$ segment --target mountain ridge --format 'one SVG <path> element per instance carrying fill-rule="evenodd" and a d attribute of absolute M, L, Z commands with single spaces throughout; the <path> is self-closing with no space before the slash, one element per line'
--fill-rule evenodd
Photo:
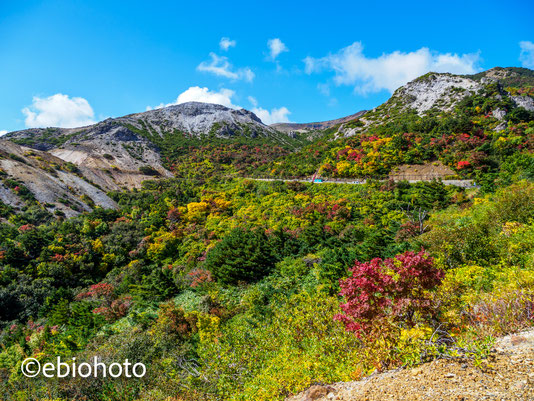
<path fill-rule="evenodd" d="M 59 128 L 55 127 L 43 128 L 33 128 L 6 133 L 4 137 L 20 144 L 38 148 L 45 150 L 82 140 L 86 137 L 92 137 L 105 134 L 115 130 L 118 135 L 117 140 L 136 141 L 136 132 L 130 128 L 152 130 L 159 135 L 176 130 L 188 135 L 197 136 L 212 134 L 221 137 L 229 137 L 239 134 L 246 124 L 252 136 L 272 134 L 274 130 L 266 125 L 252 112 L 245 109 L 236 110 L 218 104 L 195 102 L 188 102 L 114 118 L 109 118 L 91 125 L 74 128 Z M 55 139 L 46 134 L 51 133 L 56 134 Z M 123 127 L 118 129 L 114 127 Z"/>
<path fill-rule="evenodd" d="M 335 119 L 318 122 L 306 123 L 279 123 L 271 124 L 270 127 L 272 127 L 283 132 L 299 131 L 322 130 L 329 128 L 336 125 L 355 120 L 363 116 L 368 110 L 363 110 L 356 113 L 343 117 Z"/>

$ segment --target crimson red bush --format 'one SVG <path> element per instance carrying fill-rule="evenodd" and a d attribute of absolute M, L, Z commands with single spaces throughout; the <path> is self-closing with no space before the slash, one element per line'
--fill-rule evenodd
<path fill-rule="evenodd" d="M 347 330 L 355 333 L 359 336 L 372 334 L 373 330 L 384 325 L 387 320 L 402 321 L 409 325 L 414 325 L 414 316 L 416 312 L 428 312 L 431 305 L 429 291 L 437 286 L 444 276 L 444 272 L 434 266 L 433 258 L 429 257 L 423 249 L 419 253 L 409 252 L 383 260 L 377 257 L 369 262 L 360 262 L 356 261 L 354 267 L 350 269 L 352 273 L 350 277 L 340 280 L 341 294 L 347 302 L 340 305 L 343 313 L 336 315 L 335 319 L 344 323 Z"/>

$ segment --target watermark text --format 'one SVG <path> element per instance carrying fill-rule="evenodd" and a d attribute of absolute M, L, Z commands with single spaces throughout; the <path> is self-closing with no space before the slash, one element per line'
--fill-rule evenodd
<path fill-rule="evenodd" d="M 63 360 L 58 356 L 56 362 L 47 362 L 43 364 L 34 358 L 28 358 L 23 361 L 21 367 L 22 373 L 27 377 L 35 377 L 41 374 L 45 377 L 49 378 L 56 377 L 60 378 L 73 377 L 80 377 L 84 378 L 93 377 L 108 377 L 117 378 L 123 376 L 129 378 L 142 378 L 146 373 L 146 366 L 139 362 L 134 364 L 130 363 L 127 358 L 123 363 L 114 362 L 109 364 L 101 362 L 97 356 L 93 357 L 92 363 L 87 362 L 77 363 L 75 357 L 67 362 Z"/>

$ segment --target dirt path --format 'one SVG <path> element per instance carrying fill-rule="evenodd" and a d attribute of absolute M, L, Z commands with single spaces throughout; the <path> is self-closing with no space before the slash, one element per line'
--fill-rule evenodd
<path fill-rule="evenodd" d="M 474 366 L 472 362 L 437 360 L 412 369 L 407 369 L 377 374 L 356 382 L 335 383 L 329 386 L 314 386 L 299 395 L 290 398 L 286 401 L 377 401 L 396 400 L 400 401 L 423 400 L 456 400 L 460 401 L 481 400 L 523 401 L 534 400 L 534 329 L 518 334 L 505 337 L 498 340 L 490 357 L 487 362 L 488 367 L 484 371 Z"/>

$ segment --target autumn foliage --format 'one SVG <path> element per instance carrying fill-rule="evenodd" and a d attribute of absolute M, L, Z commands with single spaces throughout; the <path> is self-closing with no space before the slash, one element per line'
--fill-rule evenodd
<path fill-rule="evenodd" d="M 355 333 L 359 336 L 364 335 L 370 335 L 387 321 L 402 321 L 409 325 L 413 325 L 417 313 L 423 314 L 428 311 L 431 305 L 429 291 L 439 285 L 444 275 L 443 271 L 434 267 L 433 259 L 422 249 L 419 253 L 409 252 L 383 260 L 379 258 L 373 259 L 369 262 L 356 262 L 351 270 L 352 275 L 340 282 L 341 294 L 347 302 L 341 305 L 342 312 L 334 318 L 344 323 L 347 330 Z"/>
<path fill-rule="evenodd" d="M 95 314 L 102 315 L 107 321 L 113 321 L 126 315 L 131 305 L 131 296 L 125 295 L 118 297 L 115 294 L 115 288 L 109 283 L 102 282 L 91 286 L 88 291 L 79 293 L 76 298 L 78 300 L 88 299 L 100 302 L 101 305 L 91 311 Z"/>

